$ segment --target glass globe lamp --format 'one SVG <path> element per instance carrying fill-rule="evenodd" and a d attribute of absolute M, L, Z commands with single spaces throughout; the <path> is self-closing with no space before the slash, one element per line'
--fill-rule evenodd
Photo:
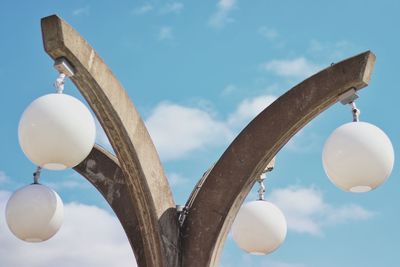
<path fill-rule="evenodd" d="M 62 201 L 57 193 L 51 189 L 41 184 L 32 184 L 18 190 L 12 194 L 6 206 L 6 220 L 9 228 L 14 235 L 20 239 L 27 242 L 41 242 L 47 240 L 57 233 L 62 224 L 63 218 L 63 205 Z"/>
<path fill-rule="evenodd" d="M 232 232 L 233 238 L 239 247 L 249 253 L 256 255 L 263 255 L 271 253 L 281 245 L 286 237 L 287 229 L 286 219 L 280 209 L 270 202 L 260 200 L 245 203 L 240 209 L 232 226 Z"/>
<path fill-rule="evenodd" d="M 93 147 L 95 140 L 96 132 L 94 119 L 87 107 L 77 99 L 71 96 L 64 94 L 58 94 L 54 93 L 45 95 L 34 100 L 25 110 L 20 120 L 18 133 L 20 146 L 25 154 L 34 164 L 50 170 L 61 170 L 73 167 L 77 165 L 87 157 Z"/>
<path fill-rule="evenodd" d="M 350 122 L 339 127 L 333 132 L 324 145 L 322 158 L 324 169 L 331 182 L 344 191 L 356 192 L 357 193 L 366 192 L 376 188 L 384 182 L 391 173 L 394 163 L 394 151 L 390 140 L 386 134 L 380 129 L 374 125 L 364 122 Z"/>

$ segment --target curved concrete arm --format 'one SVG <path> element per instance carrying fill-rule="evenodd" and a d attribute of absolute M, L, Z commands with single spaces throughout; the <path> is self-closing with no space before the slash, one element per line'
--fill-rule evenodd
<path fill-rule="evenodd" d="M 99 146 L 95 145 L 91 152 L 84 161 L 73 169 L 86 178 L 103 196 L 112 208 L 120 221 L 128 238 L 137 260 L 138 266 L 147 266 L 145 260 L 145 254 L 143 248 L 144 238 L 141 234 L 138 219 L 132 206 L 127 204 L 130 200 L 129 191 L 126 185 L 124 175 L 119 165 L 118 159 L 111 153 Z"/>
<path fill-rule="evenodd" d="M 136 217 L 138 230 L 134 232 L 127 232 L 128 238 L 132 239 L 134 234 L 140 234 L 144 253 L 136 256 L 143 266 L 177 266 L 179 258 L 178 252 L 179 228 L 176 219 L 176 210 L 170 189 L 157 153 L 145 126 L 139 114 L 122 86 L 107 66 L 88 43 L 69 25 L 58 17 L 54 15 L 42 19 L 42 32 L 45 51 L 54 59 L 65 57 L 75 69 L 76 74 L 70 78 L 88 102 L 104 129 L 117 156 L 123 174 L 121 178 L 126 189 L 124 207 L 115 206 L 121 204 L 110 203 L 116 212 L 122 212 L 126 209 L 132 210 Z M 129 224 L 129 221 L 121 220 L 122 224 Z M 124 225 L 125 230 L 130 229 L 129 225 Z M 120 219 L 126 215 L 117 214 Z"/>
<path fill-rule="evenodd" d="M 202 178 L 188 202 L 189 211 L 182 228 L 182 250 L 183 260 L 182 265 L 186 267 L 213 267 L 218 266 L 218 259 L 228 232 L 239 208 L 257 178 L 272 159 L 297 131 L 303 127 L 311 120 L 327 108 L 338 101 L 340 96 L 351 88 L 360 89 L 368 84 L 375 60 L 375 56 L 369 51 L 330 66 L 302 82 L 280 97 L 257 116 L 235 139 L 208 173 Z"/>

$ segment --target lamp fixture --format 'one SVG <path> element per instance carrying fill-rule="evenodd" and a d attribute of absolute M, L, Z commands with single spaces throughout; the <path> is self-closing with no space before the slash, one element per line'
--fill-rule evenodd
<path fill-rule="evenodd" d="M 27 186 L 20 188 L 12 194 L 6 205 L 6 218 L 7 224 L 12 233 L 21 240 L 28 242 L 41 242 L 47 240 L 56 234 L 62 225 L 63 219 L 63 204 L 61 199 L 55 191 L 39 183 L 41 167 L 38 167 L 33 176 L 34 182 Z"/>
<path fill-rule="evenodd" d="M 71 68 L 65 59 L 56 61 L 55 67 L 60 70 L 64 70 L 67 74 L 61 72 L 55 81 L 56 93 L 48 94 L 40 97 L 33 101 L 25 110 L 20 120 L 18 132 L 20 145 L 24 153 L 34 164 L 50 170 L 61 170 L 75 166 L 85 159 L 92 149 L 95 142 L 96 132 L 94 118 L 86 106 L 80 101 L 74 97 L 63 94 L 65 77 L 73 75 L 72 66 Z"/>
<path fill-rule="evenodd" d="M 355 97 L 350 97 L 348 102 L 342 101 L 343 104 L 347 104 L 351 106 L 353 117 L 353 122 L 347 123 L 337 128 L 330 136 L 327 140 L 324 146 L 322 156 L 323 166 L 325 171 L 331 182 L 342 190 L 357 193 L 367 192 L 378 187 L 390 176 L 394 163 L 394 152 L 392 144 L 389 138 L 381 129 L 374 125 L 366 122 L 359 121 L 359 116 L 360 112 L 354 103 Z"/>
<path fill-rule="evenodd" d="M 281 210 L 277 206 L 270 202 L 264 200 L 265 187 L 263 183 L 266 177 L 266 173 L 273 169 L 274 159 L 262 174 L 258 180 L 259 185 L 258 196 L 258 200 L 249 202 L 243 205 L 240 209 L 232 226 L 232 231 L 233 239 L 240 248 L 253 255 L 263 255 L 271 253 L 277 249 L 282 244 L 285 239 L 287 231 L 287 225 L 286 220 Z"/>

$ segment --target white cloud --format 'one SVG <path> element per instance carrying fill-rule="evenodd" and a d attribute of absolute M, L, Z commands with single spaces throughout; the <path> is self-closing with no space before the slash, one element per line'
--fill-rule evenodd
<path fill-rule="evenodd" d="M 277 98 L 271 95 L 263 95 L 248 99 L 244 99 L 237 107 L 235 111 L 228 115 L 226 119 L 217 119 L 209 103 L 204 101 L 199 101 L 197 107 L 192 107 L 184 106 L 168 102 L 161 102 L 151 111 L 149 116 L 145 120 L 146 125 L 160 155 L 163 160 L 176 160 L 186 155 L 191 152 L 211 146 L 225 145 L 229 143 L 237 133 L 240 130 L 265 108 Z M 95 119 L 97 131 L 96 142 L 111 152 L 113 152 L 111 145 L 105 133 L 97 119 Z M 82 186 L 76 181 L 71 180 L 65 183 L 62 187 L 70 188 L 74 186 Z"/>
<path fill-rule="evenodd" d="M 347 204 L 339 207 L 335 207 L 324 201 L 322 192 L 313 187 L 287 187 L 289 188 L 277 189 L 270 194 L 269 200 L 281 208 L 286 217 L 289 229 L 296 232 L 314 235 L 321 235 L 324 227 L 340 223 L 346 223 L 350 221 L 361 220 L 365 220 L 374 216 L 374 213 L 358 205 L 352 204 Z"/>
<path fill-rule="evenodd" d="M 145 123 L 154 142 L 158 152 L 163 160 L 175 160 L 187 155 L 188 153 L 208 147 L 225 145 L 229 143 L 237 133 L 257 115 L 277 98 L 272 95 L 263 95 L 252 98 L 242 100 L 234 111 L 228 115 L 226 119 L 217 119 L 215 113 L 210 105 L 209 101 L 198 101 L 197 107 L 190 107 L 168 102 L 161 102 L 151 111 L 149 116 L 145 119 Z M 96 125 L 97 131 L 96 142 L 111 152 L 113 152 L 111 145 L 98 120 L 96 119 Z M 71 188 L 75 186 L 83 186 L 77 181 L 72 180 L 64 183 L 61 187 Z"/>
<path fill-rule="evenodd" d="M 231 133 L 224 123 L 215 119 L 214 117 L 205 111 L 197 108 L 187 107 L 171 103 L 163 102 L 156 106 L 146 121 L 146 124 L 162 159 L 166 160 L 170 160 L 179 158 L 194 150 L 203 148 L 207 146 L 215 144 L 226 143 L 227 139 L 231 140 Z"/>
<path fill-rule="evenodd" d="M 133 13 L 137 15 L 142 15 L 150 12 L 155 8 L 151 5 L 152 4 L 147 3 L 143 4 L 144 5 L 138 7 L 133 10 Z"/>
<path fill-rule="evenodd" d="M 15 238 L 8 229 L 4 220 L 0 220 L 0 257 L 2 266 L 35 267 L 74 267 L 78 266 L 93 267 L 106 267 L 111 266 L 128 267 L 137 266 L 131 249 L 122 227 L 116 217 L 97 207 L 74 203 L 65 204 L 65 210 L 64 223 L 59 232 L 53 238 L 46 242 L 40 243 L 26 243 Z M 10 193 L 4 191 L 0 191 L 0 210 L 3 215 L 5 206 Z"/>
<path fill-rule="evenodd" d="M 264 26 L 261 26 L 258 31 L 260 35 L 264 37 L 265 39 L 269 41 L 275 41 L 279 34 L 278 33 L 275 29 Z"/>
<path fill-rule="evenodd" d="M 213 27 L 218 29 L 223 28 L 226 24 L 231 23 L 234 21 L 229 15 L 236 5 L 236 0 L 220 0 L 217 4 L 217 8 L 216 12 L 212 15 L 208 22 L 209 22 L 209 25 Z"/>
<path fill-rule="evenodd" d="M 184 6 L 184 4 L 180 2 L 171 2 L 173 3 L 168 3 L 163 7 L 161 9 L 160 13 L 164 14 L 175 13 L 173 14 L 178 14 L 183 10 Z"/>
<path fill-rule="evenodd" d="M 72 14 L 75 16 L 88 15 L 90 14 L 90 8 L 91 7 L 87 6 L 85 7 L 84 7 L 73 10 Z"/>
<path fill-rule="evenodd" d="M 277 75 L 285 77 L 306 78 L 311 75 L 317 72 L 321 67 L 303 57 L 299 57 L 294 59 L 288 60 L 273 60 L 262 64 L 262 68 L 266 71 L 271 72 Z"/>
<path fill-rule="evenodd" d="M 349 204 L 344 206 L 337 208 L 333 210 L 329 206 L 328 208 L 325 220 L 326 225 L 327 224 L 332 225 L 340 223 L 344 223 L 350 220 L 363 220 L 371 218 L 374 214 L 374 213 L 354 204 Z"/>
<path fill-rule="evenodd" d="M 196 107 L 189 107 L 167 102 L 163 102 L 157 105 L 146 120 L 146 125 L 160 155 L 163 160 L 176 160 L 186 155 L 191 152 L 211 146 L 219 146 L 229 144 L 238 131 L 246 125 L 253 118 L 277 98 L 268 94 L 250 99 L 244 99 L 238 106 L 234 112 L 227 116 L 226 120 L 217 119 L 212 111 L 203 109 Z"/>
<path fill-rule="evenodd" d="M 166 40 L 170 40 L 174 38 L 173 33 L 173 29 L 171 27 L 167 26 L 162 26 L 159 30 L 158 34 L 157 36 L 158 40 L 162 41 Z"/>
<path fill-rule="evenodd" d="M 232 9 L 235 5 L 236 4 L 236 0 L 219 0 L 218 5 L 217 3 L 218 8 L 224 10 L 228 11 Z"/>
<path fill-rule="evenodd" d="M 194 151 L 215 146 L 222 146 L 226 145 L 253 119 L 264 109 L 278 98 L 274 95 L 261 95 L 253 98 L 248 98 L 244 99 L 239 103 L 234 111 L 227 115 L 225 119 L 217 119 L 217 115 L 212 106 L 208 101 L 200 100 L 196 103 L 196 107 L 185 106 L 168 102 L 161 102 L 151 111 L 149 116 L 144 120 L 156 146 L 158 152 L 163 160 L 176 160 L 185 156 Z M 322 141 L 320 136 L 312 132 L 300 130 L 283 148 L 296 153 L 307 153 L 319 147 Z M 109 141 L 100 124 L 96 119 L 96 125 L 97 131 L 96 142 L 110 152 L 115 154 Z M 62 188 L 71 188 L 85 186 L 76 181 L 72 180 L 58 185 Z M 233 85 L 228 85 L 222 93 L 227 95 L 232 91 L 238 89 Z"/>
<path fill-rule="evenodd" d="M 276 97 L 271 95 L 263 95 L 250 99 L 245 99 L 240 103 L 235 112 L 230 115 L 228 119 L 228 124 L 234 127 L 243 127 L 253 119 L 257 115 L 269 105 L 276 100 Z"/>

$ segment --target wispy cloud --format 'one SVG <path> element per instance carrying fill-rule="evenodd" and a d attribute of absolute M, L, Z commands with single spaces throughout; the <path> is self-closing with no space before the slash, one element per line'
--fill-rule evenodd
<path fill-rule="evenodd" d="M 183 10 L 185 5 L 181 2 L 174 1 L 176 2 L 169 2 L 163 5 L 156 5 L 148 3 L 144 3 L 144 4 L 133 9 L 132 13 L 136 15 L 144 15 L 153 12 L 157 12 L 155 13 L 161 15 L 176 14 L 180 14 Z"/>
<path fill-rule="evenodd" d="M 231 23 L 235 20 L 229 16 L 231 12 L 235 7 L 236 5 L 236 0 L 220 0 L 217 4 L 217 9 L 213 15 L 210 18 L 208 22 L 211 27 L 215 28 L 220 29 L 227 25 L 227 24 Z"/>
<path fill-rule="evenodd" d="M 323 228 L 341 223 L 347 223 L 351 221 L 364 220 L 370 219 L 374 216 L 374 212 L 367 210 L 360 206 L 355 204 L 348 204 L 337 207 L 335 207 L 324 200 L 322 192 L 314 187 L 296 187 L 292 186 L 287 188 L 279 189 L 274 190 L 270 195 L 269 200 L 274 203 L 283 210 L 288 223 L 288 228 L 293 231 L 300 233 L 305 233 L 313 235 L 323 235 Z"/>
<path fill-rule="evenodd" d="M 351 55 L 361 49 L 352 43 L 345 40 L 338 41 L 332 42 L 324 42 L 314 39 L 310 41 L 308 52 L 312 55 L 319 58 L 324 58 L 322 59 L 327 60 L 334 61 L 341 60 L 346 57 Z"/>
<path fill-rule="evenodd" d="M 179 14 L 184 8 L 184 4 L 180 2 L 173 2 L 165 4 L 162 8 L 161 6 L 160 13 L 163 14 L 168 14 L 172 13 L 175 14 Z"/>
<path fill-rule="evenodd" d="M 246 98 L 241 101 L 233 112 L 227 115 L 226 119 L 218 119 L 216 113 L 210 105 L 209 101 L 199 101 L 197 107 L 180 105 L 175 103 L 167 102 L 161 102 L 151 111 L 149 116 L 145 120 L 146 125 L 160 155 L 163 160 L 175 160 L 185 156 L 191 152 L 208 147 L 225 145 L 229 143 L 239 131 L 264 109 L 277 98 L 273 95 L 262 95 L 252 98 Z M 97 133 L 96 142 L 113 153 L 112 148 L 106 135 L 96 118 L 96 123 Z M 75 186 L 80 186 L 76 180 L 71 180 L 62 187 Z M 171 183 L 179 183 L 182 179 L 173 173 Z"/>
<path fill-rule="evenodd" d="M 11 234 L 6 225 L 5 220 L 0 220 L 0 256 L 2 266 L 37 267 L 74 267 L 78 266 L 95 267 L 100 267 L 117 266 L 126 267 L 137 266 L 131 248 L 122 228 L 117 218 L 106 211 L 97 207 L 74 203 L 67 203 L 64 208 L 65 213 L 64 218 L 64 222 L 59 232 L 49 241 L 32 245 L 21 241 L 17 239 Z M 10 192 L 0 191 L 0 211 L 3 215 L 5 211 L 5 206 L 10 194 Z M 90 253 L 87 252 L 90 247 Z"/>
<path fill-rule="evenodd" d="M 85 6 L 87 7 L 76 8 L 78 9 L 73 10 L 72 14 L 74 15 L 72 16 L 76 16 L 89 15 L 90 13 L 90 6 Z"/>
<path fill-rule="evenodd" d="M 172 40 L 174 38 L 173 31 L 172 27 L 166 26 L 161 26 L 158 32 L 157 38 L 159 41 Z"/>
<path fill-rule="evenodd" d="M 194 106 L 187 106 L 169 102 L 161 102 L 152 109 L 149 116 L 145 120 L 146 125 L 160 155 L 162 159 L 167 161 L 179 159 L 189 154 L 202 148 L 227 145 L 250 121 L 269 105 L 276 100 L 277 96 L 270 94 L 256 96 L 252 98 L 246 98 L 239 102 L 236 108 L 224 118 L 219 118 L 218 113 L 208 101 L 200 101 Z M 284 147 L 292 152 L 301 153 L 308 152 L 318 146 L 322 138 L 314 133 L 304 133 L 301 131 L 288 142 L 288 144 Z M 96 123 L 97 133 L 96 142 L 111 152 L 115 154 L 104 131 L 96 118 Z M 233 90 L 238 89 L 233 85 L 229 85 L 223 90 L 223 94 L 228 94 Z M 82 186 L 71 180 L 62 187 Z"/>
<path fill-rule="evenodd" d="M 273 41 L 277 39 L 279 35 L 277 30 L 266 26 L 263 26 L 258 29 L 258 33 L 267 40 L 269 41 Z"/>
<path fill-rule="evenodd" d="M 135 8 L 134 10 L 133 8 L 133 14 L 137 15 L 141 15 L 151 12 L 154 8 L 154 6 L 149 3 L 144 3 L 144 4 L 140 6 Z"/>
<path fill-rule="evenodd" d="M 206 147 L 218 145 L 224 145 L 230 142 L 237 133 L 241 129 L 265 108 L 277 98 L 272 95 L 262 95 L 252 98 L 247 98 L 241 101 L 233 112 L 227 116 L 225 120 L 217 118 L 215 113 L 210 105 L 207 101 L 199 101 L 199 105 L 196 107 L 185 106 L 169 102 L 161 102 L 151 111 L 149 116 L 145 120 L 146 125 L 160 155 L 163 160 L 174 160 L 182 157 L 193 151 Z M 96 142 L 107 149 L 112 152 L 112 148 L 106 135 L 96 118 L 96 123 L 97 133 Z M 177 175 L 173 174 L 171 183 L 181 180 Z M 73 187 L 73 181 L 69 182 Z"/>
<path fill-rule="evenodd" d="M 146 120 L 146 124 L 158 150 L 163 160 L 173 160 L 181 158 L 191 152 L 211 146 L 219 146 L 228 144 L 238 132 L 242 128 L 253 118 L 276 98 L 267 94 L 250 99 L 244 99 L 233 112 L 224 119 L 218 119 L 213 111 L 203 109 L 199 107 L 192 107 L 180 105 L 168 102 L 163 102 L 157 105 Z"/>
<path fill-rule="evenodd" d="M 192 107 L 187 107 L 167 102 L 163 102 L 156 107 L 146 121 L 146 124 L 158 150 L 162 159 L 167 160 L 177 159 L 187 154 L 188 152 L 206 147 L 213 144 L 224 143 L 224 139 L 231 139 L 231 133 L 224 123 L 215 119 L 212 115 L 201 109 Z"/>
<path fill-rule="evenodd" d="M 263 70 L 270 72 L 283 77 L 292 78 L 305 78 L 313 74 L 319 70 L 320 66 L 314 63 L 303 57 L 299 57 L 294 59 L 286 60 L 273 60 L 266 62 L 261 65 Z"/>

